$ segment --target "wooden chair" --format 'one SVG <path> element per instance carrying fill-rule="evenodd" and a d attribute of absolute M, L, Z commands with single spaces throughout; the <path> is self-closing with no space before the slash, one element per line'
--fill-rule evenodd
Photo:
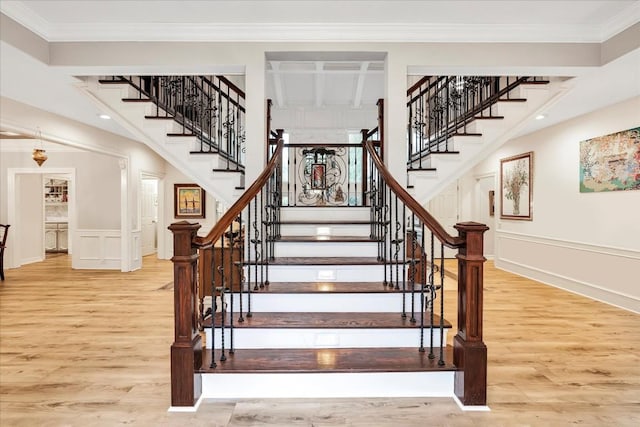
<path fill-rule="evenodd" d="M 4 258 L 4 253 L 6 246 L 6 242 L 8 233 L 9 225 L 0 224 L 0 280 L 5 281 L 3 260 Z"/>

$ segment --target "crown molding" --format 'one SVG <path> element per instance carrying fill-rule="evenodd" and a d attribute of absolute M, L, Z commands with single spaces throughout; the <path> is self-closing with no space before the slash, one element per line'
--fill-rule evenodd
<path fill-rule="evenodd" d="M 440 24 L 406 23 L 210 23 L 187 24 L 167 23 L 97 23 L 53 24 L 45 20 L 21 1 L 3 0 L 0 4 L 1 12 L 50 42 L 81 42 L 136 41 L 163 42 L 172 41 L 195 42 L 408 42 L 564 42 L 601 43 L 640 21 L 640 1 L 636 2 L 603 24 L 595 27 L 581 24 Z"/>
<path fill-rule="evenodd" d="M 610 19 L 602 26 L 601 37 L 601 43 L 611 38 L 632 26 L 640 22 L 640 1 L 636 1 L 628 8 Z"/>
<path fill-rule="evenodd" d="M 391 42 L 601 42 L 600 32 L 587 29 L 582 25 L 564 25 L 560 26 L 504 24 L 364 24 L 347 23 L 306 24 L 243 24 L 154 24 L 88 24 L 50 25 L 43 37 L 52 42 L 86 42 L 133 41 L 166 42 L 172 41 L 195 42 Z"/>
<path fill-rule="evenodd" d="M 44 39 L 50 41 L 48 37 L 51 32 L 50 23 L 34 12 L 30 8 L 26 7 L 22 1 L 2 0 L 0 3 L 0 12 L 17 22 Z"/>

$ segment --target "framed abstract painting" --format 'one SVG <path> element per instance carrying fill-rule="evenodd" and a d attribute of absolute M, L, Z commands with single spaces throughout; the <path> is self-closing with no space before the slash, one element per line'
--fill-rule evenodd
<path fill-rule="evenodd" d="M 205 192 L 201 187 L 196 184 L 174 184 L 174 216 L 176 219 L 199 218 L 205 218 Z"/>

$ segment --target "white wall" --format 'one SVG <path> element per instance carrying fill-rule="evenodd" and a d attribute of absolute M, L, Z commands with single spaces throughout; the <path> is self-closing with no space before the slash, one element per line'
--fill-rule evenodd
<path fill-rule="evenodd" d="M 159 225 L 158 230 L 159 245 L 158 248 L 158 258 L 163 259 L 170 259 L 173 255 L 173 238 L 172 234 L 167 228 L 170 224 L 180 221 L 184 219 L 176 219 L 174 215 L 174 184 L 179 183 L 191 183 L 191 180 L 171 165 L 167 164 L 164 179 L 164 194 L 165 202 L 163 212 L 165 223 L 163 226 Z M 198 232 L 199 235 L 206 235 L 213 227 L 218 220 L 217 205 L 217 200 L 208 193 L 206 193 L 205 210 L 205 218 L 201 219 L 188 219 L 187 221 L 193 223 L 199 223 L 201 227 Z M 228 208 L 229 206 L 221 206 L 221 208 Z"/>
<path fill-rule="evenodd" d="M 640 219 L 640 191 L 626 191 L 591 193 L 579 193 L 579 141 L 640 126 L 640 96 L 629 100 L 516 139 L 509 142 L 470 172 L 461 182 L 473 183 L 473 177 L 493 173 L 499 178 L 500 159 L 529 151 L 534 151 L 533 221 L 500 220 L 499 182 L 496 186 L 496 266 L 559 287 L 638 312 L 640 312 Z"/>
<path fill-rule="evenodd" d="M 42 175 L 25 174 L 21 174 L 16 177 L 16 187 L 17 203 L 19 215 L 17 216 L 18 222 L 14 227 L 10 227 L 7 244 L 7 252 L 11 250 L 16 250 L 21 263 L 24 264 L 41 261 L 44 256 L 43 238 L 44 220 L 43 213 L 44 213 L 43 184 Z M 38 224 L 34 228 L 33 224 Z"/>

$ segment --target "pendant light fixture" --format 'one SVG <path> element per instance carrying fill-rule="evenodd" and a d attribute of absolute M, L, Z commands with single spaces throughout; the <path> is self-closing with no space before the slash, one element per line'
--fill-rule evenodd
<path fill-rule="evenodd" d="M 37 129 L 37 136 L 39 140 L 40 144 L 40 148 L 34 148 L 32 157 L 35 162 L 40 166 L 48 159 L 48 157 L 45 153 L 45 150 L 41 147 L 43 147 L 43 143 L 41 131 L 39 127 Z"/>

